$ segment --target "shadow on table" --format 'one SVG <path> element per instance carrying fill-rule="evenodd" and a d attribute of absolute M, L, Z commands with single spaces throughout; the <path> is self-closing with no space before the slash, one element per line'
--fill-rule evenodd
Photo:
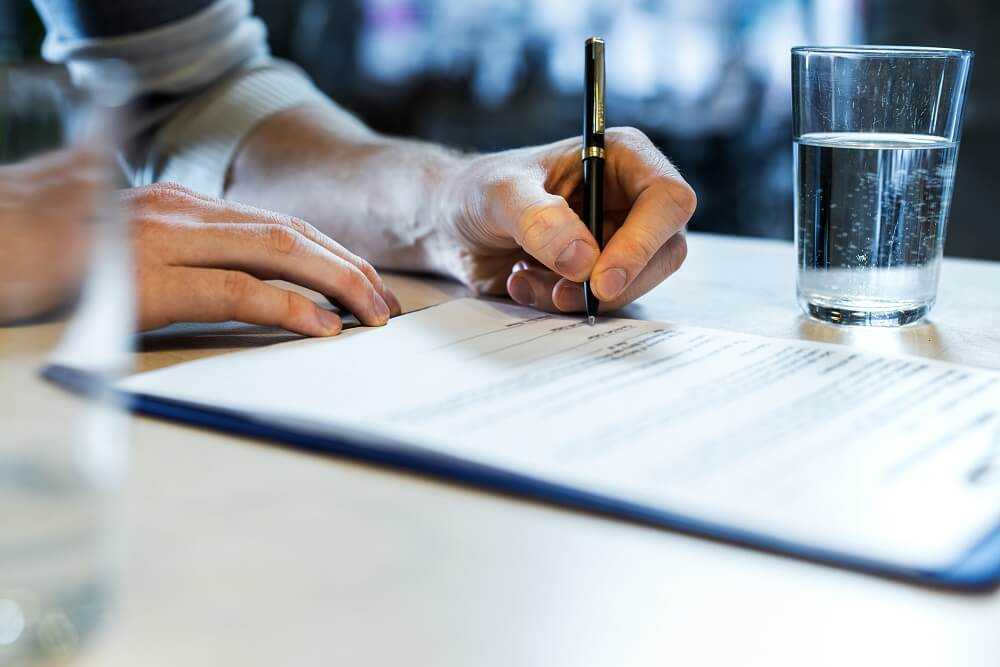
<path fill-rule="evenodd" d="M 304 337 L 279 328 L 247 324 L 233 321 L 218 323 L 180 323 L 136 335 L 136 352 L 149 352 L 187 350 L 228 350 L 258 347 L 297 340 Z M 361 325 L 353 315 L 343 315 L 344 331 Z"/>

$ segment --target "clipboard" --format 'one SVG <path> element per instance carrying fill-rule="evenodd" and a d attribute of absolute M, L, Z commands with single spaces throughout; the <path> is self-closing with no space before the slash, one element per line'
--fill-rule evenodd
<path fill-rule="evenodd" d="M 391 440 L 375 439 L 351 432 L 334 432 L 316 425 L 286 423 L 202 404 L 137 393 L 117 392 L 123 406 L 138 414 L 292 447 L 309 452 L 336 456 L 397 470 L 451 481 L 477 488 L 586 512 L 776 555 L 922 586 L 969 593 L 989 593 L 1000 587 L 1000 522 L 951 565 L 938 569 L 916 569 L 886 560 L 874 559 L 785 539 L 723 523 L 708 522 L 663 509 L 601 494 Z M 44 370 L 43 377 L 77 394 L 93 392 L 100 382 L 86 371 L 55 363 Z"/>

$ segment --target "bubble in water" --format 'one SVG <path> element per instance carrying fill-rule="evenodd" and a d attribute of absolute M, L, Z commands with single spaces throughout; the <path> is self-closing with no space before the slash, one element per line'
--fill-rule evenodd
<path fill-rule="evenodd" d="M 9 599 L 0 599 L 0 646 L 5 645 L 9 646 L 18 641 L 24 631 L 26 624 L 25 616 L 19 604 L 13 600 Z"/>
<path fill-rule="evenodd" d="M 934 299 L 958 145 L 940 137 L 868 133 L 804 134 L 795 144 L 796 191 L 795 210 L 799 273 L 798 284 L 800 299 L 811 313 L 814 305 L 846 315 L 842 321 L 850 321 L 850 313 L 859 313 L 859 322 L 882 317 L 889 323 L 900 313 L 924 313 Z M 838 274 L 852 276 L 851 280 L 838 279 Z"/>

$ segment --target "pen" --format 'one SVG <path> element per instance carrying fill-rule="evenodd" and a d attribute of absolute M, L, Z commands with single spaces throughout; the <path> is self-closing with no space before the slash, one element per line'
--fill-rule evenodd
<path fill-rule="evenodd" d="M 604 247 L 603 228 L 603 184 L 605 149 L 604 135 L 605 129 L 605 43 L 601 37 L 589 37 L 585 45 L 585 93 L 582 160 L 583 166 L 583 188 L 584 196 L 583 209 L 584 221 L 600 248 Z M 599 302 L 593 293 L 589 279 L 583 282 L 583 292 L 588 324 L 593 325 L 596 321 Z"/>

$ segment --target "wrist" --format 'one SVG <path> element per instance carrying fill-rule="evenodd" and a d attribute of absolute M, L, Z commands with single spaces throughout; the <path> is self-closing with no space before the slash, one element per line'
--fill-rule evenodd
<path fill-rule="evenodd" d="M 418 219 L 430 222 L 430 228 L 424 244 L 428 270 L 464 282 L 465 276 L 463 253 L 472 240 L 467 237 L 468 220 L 482 215 L 478 201 L 481 188 L 477 187 L 475 174 L 483 156 L 475 154 L 464 154 L 443 149 L 441 159 L 433 161 L 433 165 L 426 173 L 426 195 L 424 209 L 418 212 Z"/>

